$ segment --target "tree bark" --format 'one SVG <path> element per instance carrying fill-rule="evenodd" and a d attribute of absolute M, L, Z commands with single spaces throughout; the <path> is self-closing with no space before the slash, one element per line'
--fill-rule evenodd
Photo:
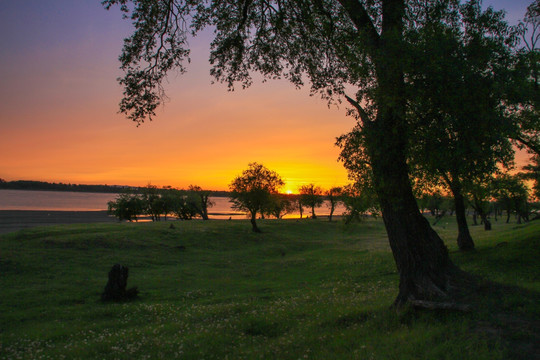
<path fill-rule="evenodd" d="M 393 304 L 400 307 L 413 300 L 429 300 L 446 297 L 448 290 L 449 279 L 455 267 L 450 260 L 447 249 L 443 242 L 420 212 L 410 184 L 406 159 L 405 118 L 405 104 L 397 95 L 391 104 L 379 108 L 376 120 L 365 127 L 367 147 L 371 161 L 375 186 L 390 244 L 400 277 L 399 292 Z M 396 81 L 387 82 L 379 80 L 380 90 L 385 97 L 396 91 Z"/>
<path fill-rule="evenodd" d="M 465 201 L 462 192 L 462 187 L 458 177 L 453 175 L 450 176 L 444 172 L 441 172 L 443 179 L 452 192 L 454 199 L 455 208 L 457 225 L 458 225 L 458 235 L 457 240 L 458 246 L 461 251 L 473 250 L 475 246 L 469 231 L 466 216 Z"/>
<path fill-rule="evenodd" d="M 451 187 L 452 192 L 454 196 L 454 200 L 456 213 L 456 219 L 458 226 L 458 235 L 457 240 L 458 246 L 461 251 L 465 251 L 472 250 L 475 248 L 474 242 L 470 234 L 468 227 L 465 210 L 465 205 L 464 198 L 461 192 L 459 185 L 455 184 Z"/>
<path fill-rule="evenodd" d="M 201 196 L 202 213 L 201 215 L 203 220 L 209 220 L 208 213 L 208 209 L 209 195 L 203 194 Z"/>
<path fill-rule="evenodd" d="M 400 277 L 399 292 L 394 304 L 399 307 L 412 300 L 428 300 L 445 296 L 448 290 L 448 282 L 453 265 L 449 258 L 447 248 L 425 218 L 421 215 L 412 192 L 407 172 L 407 166 L 403 156 L 398 162 L 397 151 L 393 150 L 393 158 L 385 159 L 387 155 L 373 157 L 374 179 L 390 244 Z"/>
<path fill-rule="evenodd" d="M 485 213 L 481 213 L 480 215 L 483 223 L 484 225 L 484 230 L 488 231 L 492 229 L 492 225 L 490 221 Z"/>
<path fill-rule="evenodd" d="M 335 206 L 336 206 L 334 201 L 331 201 L 331 204 L 329 218 L 329 222 L 332 222 L 333 212 L 334 214 Z"/>
<path fill-rule="evenodd" d="M 257 233 L 261 233 L 261 231 L 258 227 L 256 223 L 256 212 L 251 212 L 251 217 L 250 221 L 252 226 L 252 231 Z"/>
<path fill-rule="evenodd" d="M 382 5 L 382 29 L 380 37 L 366 19 L 365 12 L 353 10 L 361 6 L 359 1 L 340 1 L 358 27 L 371 41 L 367 44 L 376 70 L 377 86 L 375 97 L 377 108 L 376 116 L 373 120 L 362 115 L 362 107 L 358 107 L 365 135 L 367 152 L 370 158 L 374 182 L 390 244 L 400 277 L 399 292 L 394 304 L 397 308 L 415 300 L 429 300 L 444 297 L 448 294 L 450 279 L 457 269 L 452 263 L 445 245 L 420 212 L 410 184 L 406 158 L 407 134 L 405 85 L 402 58 L 404 52 L 403 39 L 405 8 L 405 0 L 383 0 Z"/>

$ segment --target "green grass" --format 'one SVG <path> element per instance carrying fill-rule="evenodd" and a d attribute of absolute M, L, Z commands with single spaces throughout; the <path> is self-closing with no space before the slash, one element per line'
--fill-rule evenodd
<path fill-rule="evenodd" d="M 540 318 L 540 268 L 537 261 L 540 255 L 540 222 L 522 225 L 495 223 L 493 232 L 485 232 L 479 227 L 470 227 L 477 246 L 476 252 L 462 254 L 457 251 L 455 243 L 456 230 L 453 219 L 449 218 L 435 227 L 448 244 L 453 259 L 461 268 L 494 281 L 478 288 L 480 305 L 471 313 L 408 310 L 397 312 L 389 308 L 397 293 L 398 277 L 381 220 L 371 220 L 347 226 L 340 222 L 281 220 L 261 221 L 262 234 L 253 234 L 247 221 L 199 221 L 167 223 L 76 225 L 29 229 L 0 236 L 0 359 L 173 359 L 502 359 L 534 356 Z M 110 268 L 115 262 L 130 267 L 128 286 L 138 286 L 140 299 L 125 303 L 103 303 L 99 300 Z"/>

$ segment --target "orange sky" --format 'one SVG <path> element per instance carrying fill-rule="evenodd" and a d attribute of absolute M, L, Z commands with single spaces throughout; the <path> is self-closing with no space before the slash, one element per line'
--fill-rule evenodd
<path fill-rule="evenodd" d="M 325 188 L 347 184 L 346 172 L 337 160 L 339 149 L 334 145 L 336 137 L 348 131 L 354 124 L 354 119 L 345 116 L 345 106 L 328 109 L 324 101 L 308 95 L 308 89 L 297 90 L 285 81 L 256 82 L 250 89 L 230 92 L 221 84 L 211 85 L 208 61 L 208 43 L 203 36 L 192 41 L 192 63 L 187 74 L 181 76 L 171 75 L 166 90 L 170 100 L 163 108 L 158 109 L 156 121 L 137 127 L 117 112 L 122 90 L 116 82 L 119 73 L 117 60 L 123 39 L 130 31 L 129 24 L 123 21 L 118 11 L 105 12 L 97 0 L 12 1 L 0 2 L 0 50 L 0 177 L 10 181 L 20 179 L 92 184 L 165 185 L 180 187 L 196 184 L 204 188 L 223 190 L 251 162 L 259 162 L 278 172 L 287 183 L 283 190 L 296 191 L 300 185 L 312 182 Z"/>

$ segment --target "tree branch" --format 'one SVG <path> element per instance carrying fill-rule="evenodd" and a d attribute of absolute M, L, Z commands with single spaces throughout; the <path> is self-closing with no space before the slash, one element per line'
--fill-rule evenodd
<path fill-rule="evenodd" d="M 357 0 L 339 0 L 339 2 L 343 7 L 346 11 L 349 17 L 359 31 L 363 32 L 367 37 L 367 41 L 369 45 L 374 48 L 377 48 L 379 44 L 380 36 L 372 20 L 363 5 Z"/>
<path fill-rule="evenodd" d="M 525 140 L 525 139 L 520 136 L 516 135 L 517 136 L 512 136 L 513 139 L 518 142 L 522 144 L 528 148 L 529 150 L 533 151 L 536 155 L 540 156 L 540 148 L 539 146 L 534 144 L 530 141 Z"/>
<path fill-rule="evenodd" d="M 371 121 L 368 114 L 358 102 L 345 94 L 345 97 L 350 104 L 356 108 L 359 114 L 361 120 L 364 125 L 370 122 L 372 122 Z"/>

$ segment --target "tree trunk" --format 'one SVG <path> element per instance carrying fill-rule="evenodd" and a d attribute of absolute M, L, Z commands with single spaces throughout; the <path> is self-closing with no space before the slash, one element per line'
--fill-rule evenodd
<path fill-rule="evenodd" d="M 382 6 L 383 18 L 381 37 L 376 39 L 372 29 L 366 29 L 374 40 L 369 45 L 375 67 L 378 87 L 375 94 L 377 111 L 375 119 L 362 118 L 366 142 L 367 152 L 371 161 L 374 185 L 379 201 L 390 244 L 400 277 L 399 292 L 394 304 L 398 308 L 413 300 L 429 300 L 447 296 L 449 289 L 449 281 L 457 268 L 452 264 L 445 245 L 420 212 L 410 184 L 406 157 L 407 135 L 405 85 L 402 58 L 404 50 L 402 44 L 405 10 L 405 2 L 401 0 L 383 2 Z"/>
<path fill-rule="evenodd" d="M 490 221 L 485 213 L 481 213 L 480 215 L 483 223 L 484 225 L 484 229 L 487 231 L 491 230 L 492 228 L 491 222 Z"/>
<path fill-rule="evenodd" d="M 511 216 L 511 212 L 508 208 L 507 211 L 507 217 L 506 222 L 508 225 Z"/>
<path fill-rule="evenodd" d="M 201 216 L 203 220 L 209 220 L 207 206 L 207 204 L 203 203 L 202 206 L 203 204 L 201 211 Z"/>
<path fill-rule="evenodd" d="M 428 222 L 420 213 L 413 195 L 407 172 L 407 166 L 403 156 L 397 162 L 397 155 L 394 149 L 394 156 L 386 161 L 375 160 L 377 156 L 373 157 L 374 178 L 385 224 L 390 244 L 400 277 L 399 292 L 394 304 L 399 307 L 412 300 L 427 300 L 446 296 L 450 272 L 453 266 L 449 258 L 447 248 L 437 234 L 430 226 Z M 382 158 L 387 156 L 382 154 Z"/>
<path fill-rule="evenodd" d="M 461 251 L 473 250 L 475 247 L 474 242 L 470 234 L 466 218 L 465 209 L 465 204 L 461 189 L 459 185 L 455 184 L 451 187 L 452 192 L 454 196 L 455 209 L 456 213 L 456 219 L 458 226 L 458 235 L 457 240 L 458 246 Z"/>
<path fill-rule="evenodd" d="M 208 213 L 208 208 L 209 196 L 204 194 L 202 194 L 200 195 L 201 203 L 202 207 L 201 216 L 203 220 L 209 220 Z"/>
<path fill-rule="evenodd" d="M 317 218 L 315 213 L 315 209 L 314 211 L 315 207 L 313 206 L 311 207 L 312 211 L 312 219 L 316 219 Z"/>
<path fill-rule="evenodd" d="M 251 212 L 251 217 L 250 221 L 252 225 L 252 231 L 257 233 L 261 233 L 261 231 L 258 227 L 256 223 L 256 212 Z"/>
<path fill-rule="evenodd" d="M 406 145 L 403 135 L 405 131 L 404 111 L 405 107 L 403 102 L 401 111 L 397 112 L 393 109 L 380 109 L 376 121 L 366 126 L 366 139 L 372 166 L 374 182 L 390 244 L 400 277 L 399 292 L 393 305 L 400 307 L 413 300 L 429 300 L 446 296 L 450 277 L 456 267 L 452 264 L 446 247 L 441 239 L 421 214 L 414 197 L 409 179 L 405 151 Z"/>

